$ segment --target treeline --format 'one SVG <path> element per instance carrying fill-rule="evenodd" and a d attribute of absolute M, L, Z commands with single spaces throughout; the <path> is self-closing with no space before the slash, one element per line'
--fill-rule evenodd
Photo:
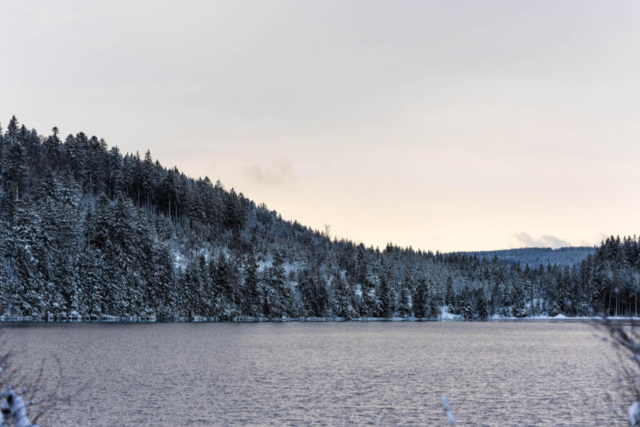
<path fill-rule="evenodd" d="M 639 283 L 639 240 L 611 238 L 581 263 L 526 265 L 465 253 L 442 254 L 388 245 L 382 250 L 328 237 L 325 233 L 292 222 L 216 182 L 188 177 L 175 168 L 164 167 L 150 155 L 122 154 L 117 147 L 109 148 L 104 140 L 81 133 L 61 139 L 55 127 L 47 137 L 20 125 L 14 116 L 0 136 L 0 313 L 4 318 L 65 319 L 75 318 L 98 319 L 109 316 L 144 319 L 233 319 L 242 317 L 265 318 L 389 318 L 394 317 L 436 319 L 444 313 L 457 314 L 467 319 L 480 319 L 495 315 L 520 317 L 540 315 L 636 315 Z"/>
<path fill-rule="evenodd" d="M 538 267 L 539 265 L 556 264 L 561 266 L 578 264 L 586 259 L 587 256 L 594 253 L 596 249 L 595 247 L 588 247 L 566 247 L 554 249 L 550 248 L 525 248 L 475 252 L 470 252 L 470 254 L 475 254 L 480 257 L 490 259 L 497 257 L 500 262 L 511 264 L 516 263 L 523 265 L 528 265 L 531 267 Z"/>

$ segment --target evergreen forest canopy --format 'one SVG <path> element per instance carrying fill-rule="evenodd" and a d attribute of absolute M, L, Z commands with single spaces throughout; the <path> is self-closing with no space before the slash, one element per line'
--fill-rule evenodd
<path fill-rule="evenodd" d="M 510 264 L 517 263 L 524 265 L 528 264 L 531 267 L 537 267 L 541 265 L 556 264 L 561 266 L 578 264 L 584 260 L 589 254 L 593 254 L 597 249 L 593 247 L 589 247 L 583 246 L 581 247 L 564 247 L 556 249 L 548 248 L 532 248 L 512 249 L 491 251 L 471 252 L 467 252 L 470 254 L 475 254 L 480 257 L 491 259 L 495 256 L 501 262 Z"/>
<path fill-rule="evenodd" d="M 442 254 L 389 245 L 382 250 L 335 238 L 288 220 L 217 182 L 187 177 L 176 168 L 164 167 L 147 152 L 143 159 L 137 154 L 123 154 L 96 137 L 80 133 L 62 139 L 56 127 L 47 137 L 27 128 L 12 117 L 5 132 L 0 127 L 0 313 L 4 318 L 61 319 L 103 319 L 112 317 L 142 319 L 207 319 L 226 320 L 248 318 L 408 318 L 433 319 L 454 313 L 466 319 L 482 319 L 491 316 L 548 316 L 636 315 L 640 288 L 640 239 L 611 237 L 596 249 L 571 262 L 528 262 L 512 261 L 470 253 Z"/>

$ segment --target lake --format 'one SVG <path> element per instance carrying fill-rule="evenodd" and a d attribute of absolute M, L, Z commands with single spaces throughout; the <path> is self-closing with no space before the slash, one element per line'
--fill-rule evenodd
<path fill-rule="evenodd" d="M 623 401 L 616 395 L 615 353 L 591 325 L 577 323 L 521 322 L 327 323 L 73 324 L 2 324 L 3 344 L 14 351 L 16 364 L 35 369 L 43 359 L 49 374 L 46 386 L 52 387 L 57 374 L 55 358 L 59 358 L 59 368 L 67 391 L 81 390 L 70 404 L 50 410 L 42 424 L 60 426 L 348 426 L 371 425 L 396 426 L 447 426 L 439 397 L 446 392 L 459 425 L 512 426 L 535 425 L 624 425 L 624 408 L 614 416 L 612 406 Z"/>

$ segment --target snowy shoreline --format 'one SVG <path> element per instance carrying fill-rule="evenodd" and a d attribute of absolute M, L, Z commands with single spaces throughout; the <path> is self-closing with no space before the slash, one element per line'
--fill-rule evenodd
<path fill-rule="evenodd" d="M 201 318 L 149 319 L 108 316 L 98 319 L 62 319 L 50 320 L 25 317 L 14 317 L 8 318 L 0 315 L 0 324 L 21 323 L 277 323 L 300 322 L 417 322 L 471 322 L 475 323 L 500 322 L 585 322 L 600 321 L 602 317 L 568 317 L 560 315 L 554 317 L 546 316 L 537 316 L 517 318 L 513 317 L 494 316 L 484 319 L 464 319 L 460 316 L 448 314 L 446 316 L 442 316 L 437 319 L 427 318 L 403 318 L 399 317 L 387 318 L 357 318 L 347 319 L 339 317 L 325 318 L 262 318 L 240 317 L 229 320 L 224 320 L 213 318 Z M 609 317 L 608 320 L 619 321 L 640 321 L 640 317 Z"/>

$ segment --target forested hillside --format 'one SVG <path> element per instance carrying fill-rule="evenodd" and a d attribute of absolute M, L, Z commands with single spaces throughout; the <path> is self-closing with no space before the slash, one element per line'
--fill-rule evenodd
<path fill-rule="evenodd" d="M 5 318 L 64 319 L 99 319 L 107 317 L 154 319 L 323 318 L 438 318 L 444 308 L 467 319 L 506 316 L 622 314 L 636 314 L 640 276 L 640 242 L 636 239 L 612 238 L 582 262 L 566 266 L 537 264 L 534 268 L 466 253 L 442 254 L 389 245 L 382 250 L 335 239 L 297 223 L 283 220 L 278 214 L 211 180 L 189 178 L 175 168 L 164 167 L 150 155 L 124 154 L 101 139 L 81 133 L 62 138 L 55 127 L 47 137 L 20 125 L 14 117 L 0 134 L 0 312 Z"/>
<path fill-rule="evenodd" d="M 512 264 L 517 263 L 521 265 L 528 265 L 531 267 L 537 267 L 541 265 L 556 264 L 560 266 L 572 266 L 580 263 L 586 259 L 588 255 L 593 254 L 597 249 L 593 247 L 565 247 L 557 249 L 545 248 L 529 248 L 513 249 L 490 251 L 472 252 L 468 253 L 480 257 L 491 259 L 495 256 L 501 262 Z"/>

